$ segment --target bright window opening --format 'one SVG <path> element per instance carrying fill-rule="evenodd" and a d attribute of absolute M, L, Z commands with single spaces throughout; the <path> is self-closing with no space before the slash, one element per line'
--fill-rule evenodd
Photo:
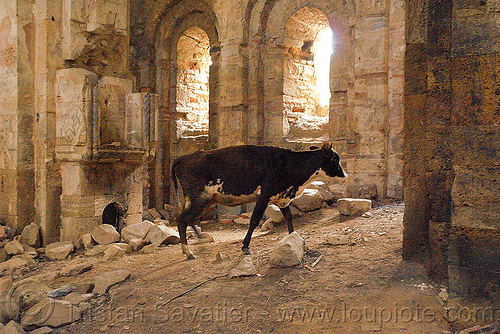
<path fill-rule="evenodd" d="M 208 36 L 204 30 L 198 27 L 192 27 L 184 32 L 179 40 L 177 50 L 177 77 L 176 100 L 176 110 L 180 115 L 177 120 L 177 138 L 190 137 L 207 136 L 209 127 L 209 68 L 211 61 L 209 50 L 209 40 Z"/>

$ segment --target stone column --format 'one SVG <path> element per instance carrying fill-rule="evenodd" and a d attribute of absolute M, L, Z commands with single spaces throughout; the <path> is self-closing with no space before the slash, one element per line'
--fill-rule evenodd
<path fill-rule="evenodd" d="M 0 45 L 0 80 L 1 84 L 0 95 L 0 217 L 3 222 L 15 228 L 19 232 L 27 225 L 35 220 L 34 210 L 35 196 L 33 130 L 35 118 L 34 107 L 34 101 L 35 35 L 35 23 L 32 14 L 32 5 L 28 2 L 17 0 L 7 0 L 0 3 L 0 34 L 4 39 Z"/>

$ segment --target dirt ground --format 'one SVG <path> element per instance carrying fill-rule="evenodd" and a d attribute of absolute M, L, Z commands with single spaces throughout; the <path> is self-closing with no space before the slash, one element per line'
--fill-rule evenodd
<path fill-rule="evenodd" d="M 395 202 L 375 204 L 370 217 L 345 218 L 334 208 L 326 208 L 294 218 L 295 230 L 304 237 L 308 250 L 302 265 L 290 268 L 271 267 L 268 263 L 270 253 L 279 240 L 286 235 L 286 226 L 279 226 L 275 231 L 264 233 L 257 229 L 252 240 L 251 248 L 258 275 L 238 278 L 218 277 L 227 273 L 241 252 L 240 248 L 247 226 L 234 224 L 229 225 L 207 224 L 201 227 L 215 238 L 215 243 L 190 246 L 199 259 L 187 261 L 181 252 L 180 245 L 164 246 L 152 254 L 133 253 L 116 260 L 104 262 L 96 260 L 93 270 L 72 278 L 58 278 L 50 283 L 55 288 L 70 282 L 91 281 L 96 274 L 123 268 L 132 271 L 132 279 L 111 288 L 109 294 L 90 300 L 93 306 L 79 321 L 54 331 L 58 333 L 350 333 L 376 332 L 381 333 L 446 333 L 465 328 L 478 322 L 460 323 L 460 319 L 444 320 L 445 310 L 437 297 L 443 286 L 427 277 L 425 268 L 421 265 L 402 262 L 401 257 L 403 204 Z M 334 246 L 325 243 L 328 234 L 346 234 L 354 242 L 350 245 Z M 53 272 L 65 265 L 66 261 L 45 262 L 36 273 Z M 203 282 L 207 282 L 182 296 L 169 302 L 172 298 Z M 225 260 L 219 262 L 215 261 L 219 251 Z M 312 268 L 312 264 L 321 255 L 320 261 Z"/>

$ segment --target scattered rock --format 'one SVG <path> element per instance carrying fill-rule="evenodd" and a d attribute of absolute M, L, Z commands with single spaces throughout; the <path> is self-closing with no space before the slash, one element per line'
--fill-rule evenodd
<path fill-rule="evenodd" d="M 0 295 L 1 295 L 5 292 L 9 291 L 9 290 L 12 286 L 13 282 L 12 277 L 8 276 L 6 277 L 1 277 L 0 280 Z"/>
<path fill-rule="evenodd" d="M 230 270 L 230 277 L 249 276 L 256 275 L 257 273 L 256 269 L 253 263 L 251 255 L 242 255 L 238 258 L 237 262 L 238 261 L 236 265 L 233 269 Z"/>
<path fill-rule="evenodd" d="M 71 284 L 67 284 L 57 289 L 52 290 L 51 292 L 47 293 L 47 296 L 53 298 L 59 298 L 67 295 L 73 291 L 73 288 Z"/>
<path fill-rule="evenodd" d="M 373 215 L 369 212 L 364 212 L 366 213 L 362 214 L 362 217 L 365 218 L 371 218 L 372 216 Z"/>
<path fill-rule="evenodd" d="M 299 264 L 302 260 L 304 253 L 305 245 L 304 240 L 296 231 L 284 237 L 278 244 L 271 254 L 269 259 L 269 263 L 275 266 L 287 267 L 292 266 Z"/>
<path fill-rule="evenodd" d="M 298 197 L 292 200 L 291 204 L 296 207 L 303 212 L 308 212 L 316 210 L 321 208 L 323 202 L 323 198 L 320 193 L 317 189 L 305 189 L 303 193 Z"/>
<path fill-rule="evenodd" d="M 127 243 L 115 243 L 111 245 L 114 245 L 120 247 L 125 253 L 129 253 L 132 252 L 133 249 L 131 245 Z"/>
<path fill-rule="evenodd" d="M 0 225 L 0 241 L 2 241 L 6 239 L 7 237 L 6 227 L 2 225 Z"/>
<path fill-rule="evenodd" d="M 16 322 L 13 320 L 10 321 L 10 322 L 1 329 L 0 333 L 11 334 L 26 334 L 26 333 L 22 327 Z"/>
<path fill-rule="evenodd" d="M 152 208 L 147 211 L 153 218 L 153 222 L 155 219 L 162 218 L 161 214 L 154 208 Z"/>
<path fill-rule="evenodd" d="M 53 329 L 47 326 L 43 327 L 41 327 L 29 332 L 29 334 L 49 334 L 53 333 Z"/>
<path fill-rule="evenodd" d="M 151 221 L 145 220 L 140 223 L 125 226 L 121 231 L 121 233 L 123 240 L 127 243 L 131 243 L 129 242 L 133 239 L 143 239 L 146 235 L 150 228 L 154 225 Z"/>
<path fill-rule="evenodd" d="M 102 260 L 106 261 L 117 258 L 122 257 L 125 253 L 124 249 L 121 247 L 115 244 L 111 244 L 105 251 Z"/>
<path fill-rule="evenodd" d="M 378 197 L 378 193 L 377 186 L 374 184 L 368 184 L 366 185 L 351 185 L 347 187 L 347 192 L 349 197 L 363 199 L 375 199 Z"/>
<path fill-rule="evenodd" d="M 446 288 L 442 288 L 439 294 L 438 295 L 438 299 L 441 305 L 446 306 L 448 302 L 449 298 L 449 294 Z"/>
<path fill-rule="evenodd" d="M 239 217 L 234 220 L 234 222 L 237 224 L 248 225 L 250 221 L 250 218 L 246 217 Z"/>
<path fill-rule="evenodd" d="M 347 187 L 345 185 L 341 184 L 335 184 L 333 185 L 329 185 L 327 188 L 329 193 L 331 193 L 335 198 L 337 200 L 341 198 L 345 198 L 348 197 Z"/>
<path fill-rule="evenodd" d="M 131 239 L 128 244 L 131 246 L 134 251 L 137 251 L 141 249 L 147 243 L 142 239 L 141 239 L 133 238 L 135 239 Z"/>
<path fill-rule="evenodd" d="M 107 245 L 112 243 L 119 242 L 121 238 L 120 235 L 112 225 L 106 224 L 101 224 L 94 229 L 91 234 L 92 234 L 92 238 L 100 245 Z"/>
<path fill-rule="evenodd" d="M 22 245 L 19 241 L 15 240 L 12 240 L 6 244 L 4 248 L 8 255 L 12 255 L 10 256 L 21 254 L 24 252 L 24 249 Z"/>
<path fill-rule="evenodd" d="M 45 254 L 48 258 L 53 259 L 64 259 L 74 250 L 74 246 L 72 242 L 70 241 L 60 241 L 62 242 L 58 242 L 52 243 L 50 244 L 45 247 Z"/>
<path fill-rule="evenodd" d="M 51 299 L 53 298 L 44 298 L 37 304 L 29 309 L 23 317 L 21 323 L 23 328 L 28 329 L 35 327 L 47 326 L 54 327 L 60 327 L 60 326 L 72 323 L 80 319 L 80 311 L 77 307 L 66 301 Z"/>
<path fill-rule="evenodd" d="M 327 236 L 327 243 L 333 245 L 345 245 L 352 244 L 352 242 L 349 237 L 350 236 L 342 235 L 331 235 Z"/>
<path fill-rule="evenodd" d="M 269 219 L 264 222 L 261 227 L 261 230 L 262 232 L 271 231 L 275 229 L 275 227 L 274 223 L 270 217 Z"/>
<path fill-rule="evenodd" d="M 89 282 L 83 281 L 85 282 L 81 282 L 73 283 L 74 287 L 74 292 L 78 292 L 84 294 L 86 294 L 92 292 L 94 287 L 94 283 L 93 282 Z"/>
<path fill-rule="evenodd" d="M 500 326 L 495 324 L 492 324 L 488 325 L 480 326 L 482 325 L 476 325 L 470 328 L 460 331 L 459 334 L 495 334 L 500 332 Z"/>
<path fill-rule="evenodd" d="M 337 201 L 337 208 L 341 214 L 347 216 L 360 215 L 370 210 L 372 202 L 368 199 L 343 198 Z"/>
<path fill-rule="evenodd" d="M 35 223 L 31 223 L 23 229 L 21 236 L 21 241 L 26 244 L 32 247 L 36 248 L 40 247 L 41 243 L 40 234 L 40 230 L 39 226 Z"/>
<path fill-rule="evenodd" d="M 95 256 L 105 252 L 105 250 L 110 246 L 108 245 L 97 245 L 92 248 L 86 251 L 85 254 L 87 256 Z"/>
<path fill-rule="evenodd" d="M 62 298 L 64 299 L 62 300 L 67 301 L 74 305 L 78 305 L 82 302 L 86 302 L 91 299 L 94 295 L 95 294 L 91 293 L 82 294 L 78 292 L 72 292 Z"/>
<path fill-rule="evenodd" d="M 17 257 L 14 257 L 4 262 L 0 263 L 0 276 L 3 276 L 12 274 L 12 272 L 19 270 L 23 270 L 28 264 L 28 262 L 21 258 Z"/>
<path fill-rule="evenodd" d="M 202 232 L 200 237 L 195 244 L 205 244 L 214 242 L 214 240 L 213 236 L 206 232 Z"/>
<path fill-rule="evenodd" d="M 180 240 L 178 232 L 169 227 L 162 225 L 155 225 L 150 228 L 145 238 L 146 242 L 159 245 L 164 244 L 177 244 Z"/>
<path fill-rule="evenodd" d="M 61 270 L 59 274 L 62 276 L 66 277 L 75 276 L 87 271 L 91 270 L 93 268 L 93 264 L 88 262 L 82 262 L 84 261 L 80 259 L 76 259 L 72 261 L 66 266 L 66 267 Z"/>
<path fill-rule="evenodd" d="M 23 249 L 23 253 L 29 256 L 33 259 L 37 257 L 38 255 L 38 253 L 36 249 L 28 245 L 24 244 L 22 245 Z"/>
<path fill-rule="evenodd" d="M 92 248 L 95 244 L 91 233 L 89 233 L 82 235 L 81 240 L 81 241 L 85 249 L 88 249 Z"/>
<path fill-rule="evenodd" d="M 140 250 L 141 253 L 148 254 L 152 253 L 159 249 L 159 247 L 158 245 L 153 243 L 145 246 Z"/>
<path fill-rule="evenodd" d="M 114 285 L 124 281 L 131 276 L 131 272 L 127 270 L 115 270 L 117 271 L 107 272 L 99 275 L 95 277 L 95 285 L 93 291 L 98 294 L 103 294 L 108 291 L 110 287 Z"/>
<path fill-rule="evenodd" d="M 264 213 L 265 216 L 273 222 L 281 223 L 284 219 L 284 217 L 279 208 L 279 207 L 273 204 L 269 204 Z"/>
<path fill-rule="evenodd" d="M 224 261 L 224 257 L 222 253 L 220 252 L 219 252 L 216 254 L 216 258 L 214 262 L 216 263 L 220 263 Z"/>

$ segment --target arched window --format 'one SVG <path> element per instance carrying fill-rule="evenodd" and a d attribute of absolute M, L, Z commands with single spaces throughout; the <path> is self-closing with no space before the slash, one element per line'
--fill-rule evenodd
<path fill-rule="evenodd" d="M 327 19 L 324 13 L 317 9 L 308 7 L 304 7 L 293 14 L 288 20 L 286 24 L 284 44 L 285 50 L 284 56 L 283 105 L 286 119 L 284 132 L 286 137 L 290 139 L 307 138 L 320 138 L 328 133 L 326 128 L 329 121 L 329 109 L 330 91 L 329 87 L 330 59 L 333 47 L 333 36 Z"/>
<path fill-rule="evenodd" d="M 204 30 L 198 27 L 192 27 L 183 32 L 179 40 L 177 47 L 177 76 L 176 99 L 176 111 L 182 115 L 177 121 L 177 138 L 188 137 L 207 136 L 209 127 L 209 67 L 211 63 L 209 51 L 210 44 L 208 36 Z"/>

